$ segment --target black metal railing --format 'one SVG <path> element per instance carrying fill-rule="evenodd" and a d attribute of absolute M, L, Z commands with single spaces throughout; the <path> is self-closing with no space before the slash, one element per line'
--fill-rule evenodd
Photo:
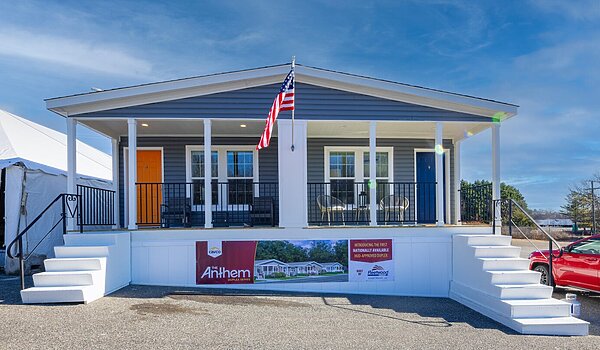
<path fill-rule="evenodd" d="M 25 263 L 37 248 L 56 228 L 61 227 L 63 236 L 67 231 L 67 219 L 72 219 L 79 223 L 81 222 L 81 197 L 77 194 L 60 194 L 37 216 L 32 220 L 30 224 L 15 237 L 8 245 L 6 251 L 7 256 L 12 259 L 18 258 L 19 262 L 21 282 L 21 289 L 25 289 Z M 59 205 L 60 213 L 59 217 L 47 232 L 32 248 L 28 246 L 28 252 L 26 256 L 23 242 L 23 238 L 36 224 L 45 215 L 50 215 Z M 79 224 L 79 231 L 83 233 L 83 226 Z M 13 252 L 16 247 L 17 252 Z"/>
<path fill-rule="evenodd" d="M 212 225 L 216 227 L 269 225 L 274 226 L 278 224 L 279 193 L 278 184 L 273 182 L 255 182 L 245 179 L 233 179 L 226 182 L 212 181 L 211 186 L 211 199 Z M 137 204 L 138 212 L 137 225 L 142 226 L 159 226 L 164 228 L 177 227 L 197 227 L 204 226 L 205 220 L 205 188 L 203 180 L 183 183 L 137 183 Z"/>
<path fill-rule="evenodd" d="M 492 201 L 492 223 L 493 233 L 497 233 L 499 229 L 501 234 L 505 233 L 510 236 L 517 235 L 526 239 L 533 247 L 538 252 L 548 261 L 548 276 L 542 276 L 541 283 L 545 282 L 548 286 L 554 286 L 553 267 L 553 260 L 561 257 L 563 253 L 563 248 L 553 236 L 551 235 L 540 225 L 536 221 L 518 202 L 511 198 L 505 198 Z M 545 255 L 536 245 L 531 237 L 531 231 L 527 229 L 530 227 L 541 233 L 548 242 L 548 250 Z M 502 230 L 503 225 L 507 226 L 507 231 Z"/>
<path fill-rule="evenodd" d="M 115 191 L 94 187 L 82 185 L 77 185 L 77 194 L 80 198 L 81 202 L 81 215 L 76 219 L 78 220 L 77 224 L 83 226 L 110 226 L 115 225 L 114 207 L 115 199 Z"/>
<path fill-rule="evenodd" d="M 308 199 L 308 225 L 368 225 L 370 221 L 370 186 L 368 181 L 356 183 L 352 180 L 332 180 L 331 182 L 307 183 Z M 436 187 L 436 182 L 378 182 L 376 186 L 376 204 L 377 212 L 376 216 L 378 225 L 401 224 L 434 223 L 436 219 L 435 203 Z"/>
<path fill-rule="evenodd" d="M 492 184 L 475 185 L 463 184 L 460 189 L 461 222 L 464 224 L 490 224 L 492 219 Z"/>

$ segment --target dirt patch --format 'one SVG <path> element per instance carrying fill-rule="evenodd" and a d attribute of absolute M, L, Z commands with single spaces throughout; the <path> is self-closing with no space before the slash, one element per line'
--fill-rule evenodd
<path fill-rule="evenodd" d="M 130 307 L 130 309 L 142 315 L 159 315 L 182 314 L 206 314 L 208 310 L 193 308 L 185 307 L 180 305 L 169 303 L 142 303 L 140 304 L 135 304 Z"/>
<path fill-rule="evenodd" d="M 185 300 L 203 303 L 218 304 L 226 305 L 243 306 L 253 305 L 254 306 L 265 306 L 289 308 L 296 307 L 310 307 L 310 304 L 295 301 L 253 296 L 223 295 L 209 295 L 187 294 L 175 294 L 168 297 L 177 300 Z"/>

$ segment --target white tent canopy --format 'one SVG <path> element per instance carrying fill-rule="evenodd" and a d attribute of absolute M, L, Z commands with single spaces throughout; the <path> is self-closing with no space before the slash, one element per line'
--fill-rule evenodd
<path fill-rule="evenodd" d="M 66 135 L 10 113 L 0 110 L 0 169 L 5 169 L 5 180 L 4 212 L 0 214 L 5 216 L 4 229 L 4 244 L 7 245 L 59 195 L 67 191 L 67 158 Z M 112 160 L 111 156 L 77 140 L 77 184 L 112 190 Z M 48 237 L 46 234 L 61 217 L 59 206 L 55 206 L 41 218 L 25 235 L 24 246 L 27 252 L 40 243 L 33 253 L 42 257 L 53 257 L 53 246 L 62 244 L 61 230 L 55 228 Z M 3 259 L 0 251 L 0 266 L 4 265 L 6 272 L 15 272 L 18 268 L 15 261 Z M 35 259 L 31 259 L 28 263 L 35 265 Z"/>
<path fill-rule="evenodd" d="M 66 174 L 67 164 L 66 135 L 62 133 L 7 112 L 0 109 L 0 170 L 13 164 L 21 162 L 29 169 L 38 169 L 51 174 Z M 92 147 L 80 141 L 77 141 L 77 173 L 81 176 L 112 180 L 112 165 L 111 156 Z"/>

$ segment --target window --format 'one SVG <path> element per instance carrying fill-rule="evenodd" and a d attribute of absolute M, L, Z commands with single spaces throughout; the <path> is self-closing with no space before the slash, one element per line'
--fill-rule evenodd
<path fill-rule="evenodd" d="M 193 205 L 204 205 L 204 177 L 205 173 L 204 160 L 204 151 L 191 151 L 190 161 L 191 163 L 191 178 L 193 185 Z M 218 151 L 211 151 L 211 159 L 212 191 L 212 202 L 217 204 L 218 192 Z"/>
<path fill-rule="evenodd" d="M 257 154 L 253 146 L 213 146 L 211 155 L 212 195 L 212 205 L 220 210 L 229 205 L 231 210 L 246 210 L 248 204 L 252 203 L 253 197 L 258 196 L 253 190 L 258 190 L 258 186 L 254 187 L 254 183 L 258 181 L 258 171 Z M 204 204 L 204 146 L 188 145 L 186 149 L 186 166 L 187 182 L 193 182 L 192 190 L 193 210 L 204 210 L 196 206 Z"/>
<path fill-rule="evenodd" d="M 330 182 L 330 194 L 348 204 L 366 205 L 369 201 L 369 159 L 370 155 L 368 147 L 325 147 L 325 159 L 326 167 L 325 182 Z M 378 182 L 388 182 L 393 181 L 392 168 L 392 160 L 393 148 L 389 147 L 378 147 L 376 154 L 376 177 Z M 378 187 L 378 192 L 377 196 L 379 200 L 383 197 L 385 186 Z"/>
<path fill-rule="evenodd" d="M 573 245 L 570 251 L 572 253 L 585 254 L 600 255 L 600 239 L 590 239 Z"/>
<path fill-rule="evenodd" d="M 383 183 L 390 182 L 389 175 L 390 170 L 389 167 L 389 152 L 376 152 L 376 183 Z M 370 154 L 369 152 L 363 152 L 364 176 L 364 181 L 367 187 L 370 180 L 370 166 L 369 162 Z M 390 194 L 386 192 L 387 186 L 377 186 L 377 203 L 379 203 L 384 196 Z"/>
<path fill-rule="evenodd" d="M 253 175 L 254 153 L 251 151 L 227 151 L 227 156 L 228 200 L 229 204 L 251 204 L 253 197 Z"/>

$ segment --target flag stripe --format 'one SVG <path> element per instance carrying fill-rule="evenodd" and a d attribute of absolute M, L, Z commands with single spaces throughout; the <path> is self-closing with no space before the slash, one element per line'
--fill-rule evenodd
<path fill-rule="evenodd" d="M 280 111 L 294 110 L 294 89 L 295 85 L 294 72 L 293 69 L 286 77 L 277 96 L 276 96 L 270 109 L 267 118 L 265 128 L 256 148 L 258 150 L 265 148 L 269 146 L 273 128 Z"/>

